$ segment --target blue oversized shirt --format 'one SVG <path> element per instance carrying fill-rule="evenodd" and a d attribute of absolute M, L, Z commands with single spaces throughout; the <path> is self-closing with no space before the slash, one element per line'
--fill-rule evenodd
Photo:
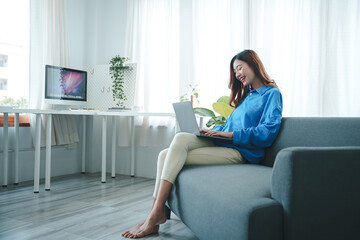
<path fill-rule="evenodd" d="M 245 159 L 251 163 L 259 163 L 264 157 L 264 152 L 265 148 L 271 146 L 278 134 L 280 128 L 282 115 L 282 96 L 278 88 L 270 86 L 263 86 L 254 90 L 248 90 L 244 99 L 226 120 L 225 124 L 214 127 L 214 131 L 233 132 L 233 144 L 222 142 L 214 142 L 220 146 L 237 149 Z"/>

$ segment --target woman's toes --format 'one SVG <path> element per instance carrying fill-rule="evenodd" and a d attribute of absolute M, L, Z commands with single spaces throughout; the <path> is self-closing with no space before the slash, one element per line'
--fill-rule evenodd
<path fill-rule="evenodd" d="M 129 233 L 124 237 L 129 238 L 133 238 L 133 234 L 131 233 Z"/>

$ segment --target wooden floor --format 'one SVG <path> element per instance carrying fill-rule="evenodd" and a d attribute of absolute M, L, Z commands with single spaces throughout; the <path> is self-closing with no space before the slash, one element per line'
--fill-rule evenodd
<path fill-rule="evenodd" d="M 54 240 L 59 239 L 63 240 L 68 239 L 124 239 L 121 235 L 124 231 L 145 219 L 152 204 L 152 196 L 154 185 L 154 180 L 150 179 L 118 175 L 115 179 L 108 178 L 106 184 L 100 183 L 100 174 L 77 174 L 52 179 L 51 191 L 45 192 L 43 183 L 38 194 L 34 194 L 32 182 L 22 183 L 17 186 L 10 186 L 0 189 L 0 239 L 4 240 L 29 239 L 49 239 Z M 161 226 L 159 234 L 150 236 L 143 239 L 197 239 L 193 233 L 172 213 L 171 219 Z"/>

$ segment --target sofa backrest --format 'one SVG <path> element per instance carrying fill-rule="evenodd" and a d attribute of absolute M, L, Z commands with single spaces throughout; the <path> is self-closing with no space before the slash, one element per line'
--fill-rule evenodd
<path fill-rule="evenodd" d="M 263 165 L 272 167 L 274 163 L 277 153 L 284 148 L 296 146 L 318 147 L 327 146 L 360 146 L 360 118 L 330 117 L 326 117 L 322 118 L 318 117 L 291 117 L 287 118 L 283 118 L 280 131 L 278 136 L 271 147 L 265 150 L 265 158 L 261 164 Z"/>

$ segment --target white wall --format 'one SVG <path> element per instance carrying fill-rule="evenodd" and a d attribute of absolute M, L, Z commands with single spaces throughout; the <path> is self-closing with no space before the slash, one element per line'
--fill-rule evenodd
<path fill-rule="evenodd" d="M 86 2 L 86 10 L 85 23 L 86 21 L 85 33 L 84 65 L 108 64 L 111 58 L 118 54 L 123 55 L 124 51 L 126 22 L 127 6 L 127 0 L 91 0 Z"/>
<path fill-rule="evenodd" d="M 66 17 L 67 15 L 66 22 L 68 31 L 67 36 L 69 52 L 70 56 L 69 57 L 70 67 L 77 69 L 81 69 L 84 65 L 85 59 L 85 45 L 89 40 L 86 35 L 87 21 L 87 11 L 88 5 L 92 5 L 91 2 L 93 1 L 79 0 L 74 1 L 67 1 L 67 10 Z"/>
<path fill-rule="evenodd" d="M 82 68 L 83 66 L 101 64 L 108 64 L 111 58 L 118 54 L 123 55 L 124 51 L 127 7 L 127 0 L 76 0 L 76 1 L 67 1 L 67 24 L 68 32 L 67 36 L 69 45 L 70 61 L 71 67 L 78 68 Z"/>

